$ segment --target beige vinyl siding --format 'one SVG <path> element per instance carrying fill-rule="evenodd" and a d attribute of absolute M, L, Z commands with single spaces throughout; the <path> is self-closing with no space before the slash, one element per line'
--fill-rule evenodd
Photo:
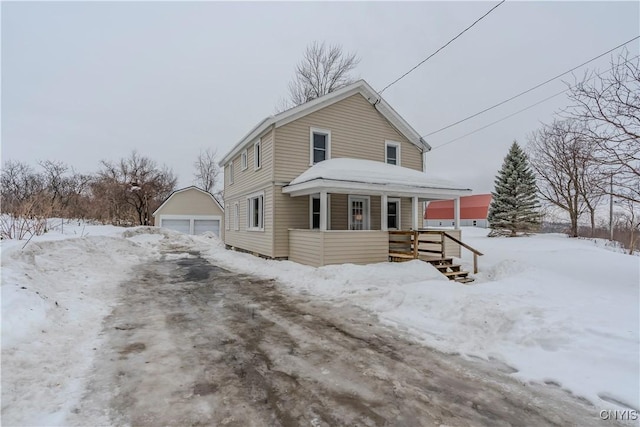
<path fill-rule="evenodd" d="M 228 184 L 228 163 L 225 167 L 225 200 L 229 199 L 228 198 L 253 192 L 260 188 L 264 187 L 266 183 L 270 183 L 272 179 L 273 155 L 273 131 L 271 130 L 262 136 L 261 145 L 262 156 L 260 169 L 254 171 L 254 144 L 258 139 L 253 140 L 247 147 L 247 159 L 248 165 L 247 169 L 242 170 L 242 151 L 233 159 L 234 169 L 234 184 Z"/>
<path fill-rule="evenodd" d="M 275 152 L 275 181 L 289 182 L 309 168 L 310 154 L 310 127 L 331 130 L 331 158 L 349 157 L 385 162 L 385 140 L 391 140 L 401 144 L 401 166 L 422 171 L 422 155 L 419 149 L 398 132 L 362 95 L 357 94 L 278 128 Z"/>
<path fill-rule="evenodd" d="M 166 202 L 162 208 L 156 212 L 156 218 L 160 215 L 223 215 L 223 212 L 211 197 L 211 196 L 199 190 L 194 188 L 174 193 Z"/>
<path fill-rule="evenodd" d="M 275 220 L 274 225 L 274 258 L 289 257 L 289 228 L 306 229 L 310 228 L 310 207 L 309 196 L 291 197 L 287 194 L 282 193 L 282 187 L 276 186 L 274 189 L 274 216 Z"/>
<path fill-rule="evenodd" d="M 324 265 L 348 263 L 359 264 L 367 264 L 388 261 L 388 233 L 380 231 L 346 231 L 342 232 L 338 231 L 333 232 L 324 232 Z"/>
<path fill-rule="evenodd" d="M 265 188 L 254 192 L 264 191 L 264 200 L 263 204 L 264 214 L 264 218 L 263 222 L 264 230 L 260 231 L 247 230 L 247 198 L 250 193 L 239 196 L 225 198 L 230 210 L 229 220 L 230 224 L 229 230 L 225 231 L 225 244 L 237 248 L 269 257 L 273 257 L 273 199 L 273 186 L 270 185 Z M 234 206 L 237 201 L 239 205 L 239 230 L 236 230 L 235 219 L 235 208 Z"/>
<path fill-rule="evenodd" d="M 412 198 L 401 198 L 401 229 L 404 230 L 410 230 L 413 225 L 413 219 L 412 214 L 413 216 L 412 205 Z M 421 225 L 421 221 L 420 222 Z"/>
<path fill-rule="evenodd" d="M 322 265 L 323 253 L 322 254 L 323 240 L 323 233 L 319 231 L 305 230 L 290 230 L 288 239 L 291 250 L 289 257 L 289 260 L 314 267 L 318 267 Z"/>
<path fill-rule="evenodd" d="M 461 258 L 461 246 L 449 239 L 445 239 L 445 257 L 456 257 Z M 457 229 L 453 229 L 451 230 L 446 230 L 448 234 L 452 236 L 461 241 L 461 230 Z"/>
<path fill-rule="evenodd" d="M 350 263 L 359 264 L 367 264 L 388 261 L 388 233 L 380 231 L 327 231 L 323 232 L 316 230 L 289 230 L 291 253 L 289 259 L 293 261 L 317 267 L 323 265 Z"/>

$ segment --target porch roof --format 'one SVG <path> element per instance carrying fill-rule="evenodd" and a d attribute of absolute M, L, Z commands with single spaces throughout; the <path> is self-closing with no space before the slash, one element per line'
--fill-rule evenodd
<path fill-rule="evenodd" d="M 325 191 L 329 193 L 343 193 L 369 195 L 381 195 L 415 197 L 432 200 L 437 199 L 456 198 L 470 193 L 471 189 L 461 187 L 450 181 L 431 177 L 423 172 L 381 162 L 360 159 L 344 158 L 336 158 L 327 160 L 316 164 L 304 172 L 282 189 L 283 193 L 289 194 L 293 197 L 307 195 Z"/>

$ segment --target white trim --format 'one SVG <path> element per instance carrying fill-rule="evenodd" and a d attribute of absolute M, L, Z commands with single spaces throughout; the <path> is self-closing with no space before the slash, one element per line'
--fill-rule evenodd
<path fill-rule="evenodd" d="M 254 150 L 254 171 L 261 169 L 262 160 L 262 148 L 261 139 L 258 139 L 254 144 L 253 146 Z M 256 147 L 258 147 L 258 154 L 256 157 Z M 259 163 L 261 164 L 258 164 L 258 160 L 259 158 Z"/>
<path fill-rule="evenodd" d="M 399 142 L 389 140 L 385 140 L 384 156 L 385 162 L 386 163 L 388 163 L 388 158 L 387 156 L 388 152 L 387 147 L 392 146 L 396 148 L 396 161 L 395 165 L 397 166 L 401 166 L 401 143 Z"/>
<path fill-rule="evenodd" d="M 229 185 L 232 185 L 234 182 L 234 163 L 232 160 L 229 164 L 228 168 L 229 180 Z"/>
<path fill-rule="evenodd" d="M 380 195 L 384 194 L 391 195 L 398 197 L 412 197 L 417 195 L 424 199 L 430 199 L 434 200 L 449 199 L 470 194 L 472 189 L 427 187 L 419 186 L 395 184 L 375 184 L 350 181 L 344 181 L 320 179 L 314 179 L 301 183 L 283 187 L 282 192 L 293 197 L 306 195 L 316 193 L 321 189 L 325 190 L 329 193 L 350 194 L 356 193 L 362 193 L 370 195 Z"/>
<path fill-rule="evenodd" d="M 225 228 L 227 231 L 230 230 L 230 220 L 231 212 L 230 214 L 229 204 L 226 204 L 226 207 L 224 211 L 225 213 Z"/>
<path fill-rule="evenodd" d="M 242 169 L 243 171 L 247 169 L 248 167 L 248 150 L 246 149 L 242 152 L 241 157 L 241 163 Z"/>
<path fill-rule="evenodd" d="M 397 219 L 397 228 L 391 230 L 401 230 L 401 216 L 402 218 L 401 211 L 401 207 L 402 203 L 400 198 L 387 198 L 387 203 L 396 203 L 397 205 L 396 215 Z M 385 223 L 388 224 L 388 219 L 385 219 Z M 388 217 L 388 213 L 387 211 L 387 215 Z M 386 227 L 389 229 L 391 228 Z"/>
<path fill-rule="evenodd" d="M 315 194 L 309 194 L 309 229 L 320 230 L 313 228 L 313 199 L 320 199 L 320 192 Z M 331 195 L 327 193 L 327 230 L 331 230 Z"/>
<path fill-rule="evenodd" d="M 318 128 L 314 127 L 310 127 L 309 137 L 310 151 L 309 167 L 314 165 L 314 140 L 313 136 L 316 134 L 326 135 L 326 139 L 325 160 L 331 159 L 331 131 L 327 129 Z"/>
<path fill-rule="evenodd" d="M 413 144 L 422 151 L 429 151 L 431 148 L 415 129 L 414 129 L 364 80 L 360 80 L 352 84 L 311 101 L 285 111 L 274 116 L 270 116 L 264 119 L 250 130 L 220 161 L 218 165 L 223 166 L 238 154 L 246 144 L 263 134 L 270 126 L 279 127 L 347 98 L 355 94 L 359 93 L 404 136 Z"/>
<path fill-rule="evenodd" d="M 153 213 L 152 216 L 155 217 L 158 212 L 165 206 L 174 195 L 183 192 L 193 189 L 201 192 L 206 194 L 211 197 L 211 198 L 219 209 L 224 212 L 225 209 L 223 207 L 218 201 L 211 193 L 204 190 L 195 186 L 190 186 L 184 188 L 173 191 L 164 201 Z"/>
<path fill-rule="evenodd" d="M 356 199 L 361 199 L 367 201 L 363 208 L 366 213 L 363 223 L 363 230 L 371 230 L 371 209 L 370 196 L 366 195 L 361 195 L 349 194 L 348 197 L 348 230 L 353 231 L 351 227 L 352 227 L 352 201 Z"/>
<path fill-rule="evenodd" d="M 236 201 L 234 204 L 234 229 L 235 231 L 239 231 L 240 227 L 240 215 L 239 202 Z"/>
<path fill-rule="evenodd" d="M 265 194 L 264 190 L 259 192 L 253 193 L 246 196 L 247 204 L 247 231 L 264 231 L 265 203 Z M 257 228 L 251 224 L 252 219 L 252 212 L 253 206 L 250 200 L 261 197 L 262 197 L 262 201 L 258 206 L 259 211 L 258 224 Z"/>

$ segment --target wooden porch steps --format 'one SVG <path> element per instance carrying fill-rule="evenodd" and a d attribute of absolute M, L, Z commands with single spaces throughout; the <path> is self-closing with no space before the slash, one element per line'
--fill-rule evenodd
<path fill-rule="evenodd" d="M 475 280 L 469 276 L 469 272 L 461 270 L 461 265 L 457 264 L 453 264 L 453 258 L 439 258 L 435 259 L 424 259 L 431 264 L 450 280 L 455 281 L 461 283 L 470 283 Z"/>

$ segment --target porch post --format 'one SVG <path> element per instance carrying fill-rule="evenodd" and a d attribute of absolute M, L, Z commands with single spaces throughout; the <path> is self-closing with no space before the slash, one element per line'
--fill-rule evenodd
<path fill-rule="evenodd" d="M 387 220 L 388 212 L 388 197 L 385 193 L 381 197 L 381 230 L 384 231 L 388 231 L 388 224 Z"/>
<path fill-rule="evenodd" d="M 454 200 L 454 225 L 455 229 L 459 229 L 460 227 L 460 197 L 456 197 Z"/>
<path fill-rule="evenodd" d="M 320 194 L 320 230 L 322 231 L 326 231 L 327 229 L 327 192 L 325 191 L 321 191 Z"/>
<path fill-rule="evenodd" d="M 419 221 L 419 201 L 417 196 L 416 196 L 412 198 L 412 209 L 413 213 L 412 218 L 412 226 L 413 230 L 417 230 L 420 228 Z"/>

